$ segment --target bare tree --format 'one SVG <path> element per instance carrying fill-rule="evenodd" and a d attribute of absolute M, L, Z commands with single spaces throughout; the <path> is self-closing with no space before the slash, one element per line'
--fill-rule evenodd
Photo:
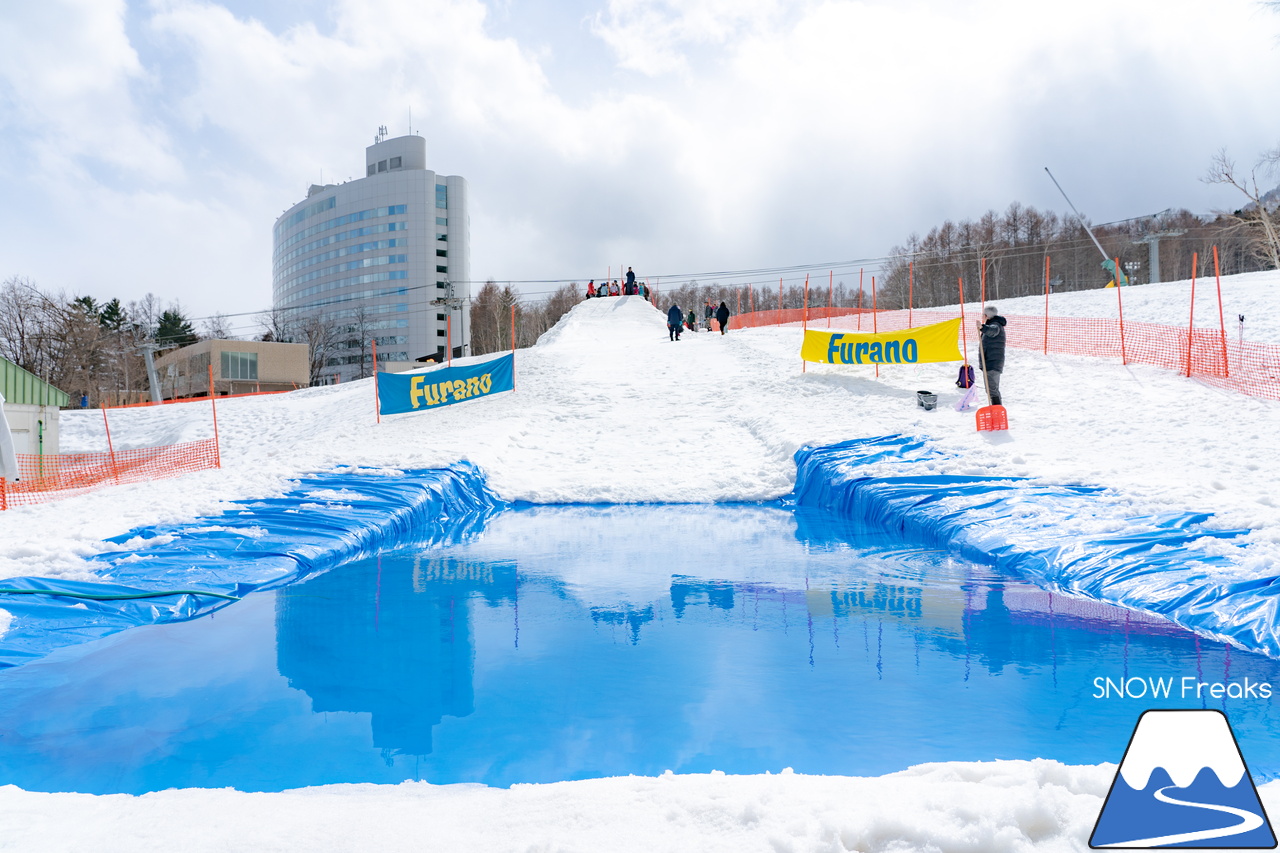
<path fill-rule="evenodd" d="M 1269 263 L 1272 269 L 1280 269 L 1280 233 L 1277 220 L 1280 206 L 1274 191 L 1267 193 L 1260 188 L 1258 182 L 1259 171 L 1266 175 L 1274 175 L 1280 163 L 1280 146 L 1261 155 L 1247 175 L 1239 171 L 1236 165 L 1223 148 L 1214 156 L 1206 174 L 1202 179 L 1205 183 L 1231 185 L 1250 201 L 1244 208 L 1224 216 L 1249 235 L 1248 243 L 1259 259 Z"/>
<path fill-rule="evenodd" d="M 218 340 L 233 339 L 233 335 L 230 320 L 225 314 L 219 312 L 203 320 L 201 324 L 204 338 Z"/>

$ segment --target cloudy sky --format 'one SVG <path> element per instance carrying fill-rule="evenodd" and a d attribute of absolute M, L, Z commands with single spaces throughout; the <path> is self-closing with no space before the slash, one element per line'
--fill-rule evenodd
<path fill-rule="evenodd" d="M 0 0 L 0 276 L 25 275 L 47 288 L 129 299 L 149 292 L 180 300 L 192 315 L 254 311 L 270 304 L 270 229 L 278 214 L 304 197 L 308 183 L 361 176 L 364 150 L 381 124 L 400 136 L 412 121 L 427 141 L 429 167 L 471 182 L 473 276 L 503 280 L 598 278 L 621 262 L 653 277 L 876 257 L 943 218 L 973 217 L 1013 202 L 1064 209 L 1042 169 L 1048 164 L 1093 221 L 1109 221 L 1184 206 L 1201 213 L 1239 203 L 1228 191 L 1199 182 L 1212 154 L 1223 146 L 1244 163 L 1280 142 L 1280 14 L 1257 0 L 1080 0 L 1055 4 L 1002 0 L 251 0 Z"/>

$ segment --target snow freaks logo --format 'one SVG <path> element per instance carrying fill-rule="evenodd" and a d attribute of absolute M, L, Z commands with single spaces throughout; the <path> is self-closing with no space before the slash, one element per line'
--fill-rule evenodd
<path fill-rule="evenodd" d="M 1206 849 L 1275 849 L 1277 842 L 1226 716 L 1218 710 L 1147 710 L 1138 721 L 1088 844 L 1093 849 L 1122 848 L 1183 847 Z"/>

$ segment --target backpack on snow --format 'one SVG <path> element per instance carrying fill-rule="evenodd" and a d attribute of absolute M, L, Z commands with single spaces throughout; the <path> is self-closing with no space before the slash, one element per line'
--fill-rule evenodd
<path fill-rule="evenodd" d="M 974 369 L 971 365 L 965 364 L 959 369 L 958 377 L 955 383 L 957 387 L 964 389 L 972 387 L 975 381 L 975 374 Z"/>

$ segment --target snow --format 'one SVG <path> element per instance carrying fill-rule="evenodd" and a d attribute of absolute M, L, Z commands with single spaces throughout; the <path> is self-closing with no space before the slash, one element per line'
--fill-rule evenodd
<path fill-rule="evenodd" d="M 897 433 L 928 437 L 947 453 L 935 462 L 938 473 L 1001 474 L 1108 487 L 1107 503 L 1141 514 L 1198 510 L 1216 513 L 1215 526 L 1250 528 L 1245 548 L 1230 546 L 1243 573 L 1273 573 L 1280 556 L 1280 506 L 1274 497 L 1280 403 L 1225 392 L 1154 368 L 1011 349 L 1003 382 L 1012 429 L 1006 434 L 976 433 L 972 415 L 953 412 L 955 364 L 862 368 L 801 365 L 796 328 L 734 330 L 728 335 L 686 333 L 681 342 L 668 342 L 663 314 L 635 297 L 583 302 L 536 346 L 517 354 L 517 392 L 375 422 L 372 381 L 218 402 L 223 468 L 171 480 L 110 488 L 52 503 L 0 512 L 0 575 L 85 577 L 87 555 L 118 548 L 102 541 L 144 524 L 181 522 L 230 509 L 232 500 L 281 494 L 306 472 L 348 466 L 382 472 L 468 460 L 480 466 L 501 498 L 537 502 L 698 502 L 766 500 L 790 493 L 795 475 L 793 454 L 802 445 Z M 1114 769 L 1037 762 L 931 765 L 876 779 L 721 775 L 610 779 L 511 788 L 342 785 L 273 794 L 185 790 L 135 797 L 32 793 L 0 788 L 6 847 L 19 850 L 256 849 L 693 850 L 1082 850 Z M 208 402 L 110 412 L 116 448 L 189 441 L 213 434 Z M 1223 278 L 1224 313 L 1247 315 L 1248 339 L 1280 343 L 1280 276 L 1268 273 Z M 1188 282 L 1125 288 L 1125 319 L 1185 324 Z M 62 417 L 64 452 L 106 450 L 101 413 L 68 411 Z M 592 601 L 644 599 L 653 579 L 636 578 L 624 589 L 591 577 L 586 566 L 572 566 L 577 593 Z M 1052 295 L 1054 314 L 1115 317 L 1115 290 Z M 1212 278 L 1197 282 L 1197 327 L 1218 322 Z M 1043 313 L 1043 297 L 997 302 L 1007 315 Z M 938 409 L 927 413 L 914 404 L 918 388 L 939 394 Z M 1263 801 L 1280 808 L 1280 784 L 1262 788 Z M 343 494 L 316 494 L 315 500 L 342 501 Z"/>
<path fill-rule="evenodd" d="M 407 851 L 669 851 L 971 851 L 975 853 L 1083 850 L 1113 775 L 1115 766 L 1075 767 L 1041 761 L 925 765 L 880 778 L 827 777 L 793 774 L 730 776 L 721 773 L 611 778 L 499 789 L 473 785 L 337 785 L 266 794 L 218 790 L 171 790 L 139 796 L 26 793 L 11 786 L 0 788 L 0 815 L 4 816 L 6 849 L 108 853 L 160 848 L 166 838 L 185 851 Z M 1280 787 L 1268 786 L 1262 796 L 1280 804 Z"/>

